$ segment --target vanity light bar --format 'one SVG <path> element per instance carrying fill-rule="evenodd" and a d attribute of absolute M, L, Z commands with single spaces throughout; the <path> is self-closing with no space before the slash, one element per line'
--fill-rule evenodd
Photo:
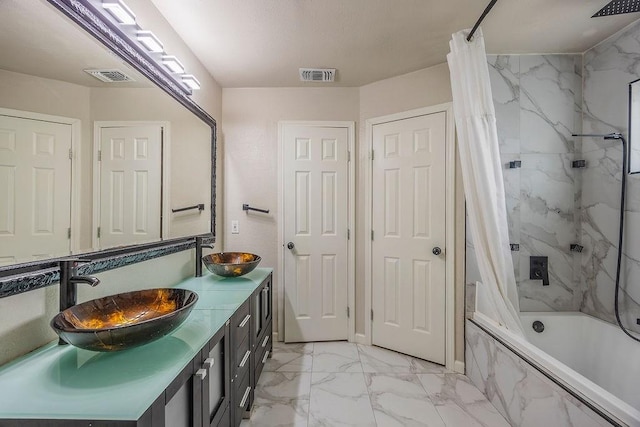
<path fill-rule="evenodd" d="M 181 77 L 182 81 L 185 85 L 193 90 L 199 90 L 201 86 L 200 85 L 199 81 L 192 75 L 184 75 Z"/>
<path fill-rule="evenodd" d="M 174 73 L 181 74 L 185 73 L 185 69 L 181 62 L 174 56 L 168 55 L 164 55 L 162 58 L 162 62 L 167 69 Z"/>
<path fill-rule="evenodd" d="M 132 10 L 121 0 L 103 0 L 102 3 L 103 8 L 107 10 L 120 24 L 127 25 L 136 25 L 136 17 Z"/>
<path fill-rule="evenodd" d="M 162 42 L 150 31 L 145 30 L 137 31 L 137 37 L 138 41 L 142 44 L 151 52 L 158 53 L 163 52 L 164 48 Z"/>
<path fill-rule="evenodd" d="M 179 74 L 184 86 L 193 90 L 199 90 L 201 87 L 200 82 L 192 74 L 184 74 L 186 70 L 182 63 L 174 56 L 165 54 L 163 45 L 159 38 L 152 32 L 147 30 L 143 30 L 137 27 L 136 36 L 138 41 L 151 53 L 162 53 L 161 59 L 162 63 L 166 69 L 175 74 Z M 102 7 L 106 10 L 122 25 L 136 25 L 136 17 L 132 10 L 125 4 L 123 0 L 102 0 Z"/>

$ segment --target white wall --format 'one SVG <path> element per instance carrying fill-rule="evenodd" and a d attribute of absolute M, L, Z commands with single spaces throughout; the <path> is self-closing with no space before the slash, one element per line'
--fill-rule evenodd
<path fill-rule="evenodd" d="M 277 251 L 282 249 L 278 246 L 277 223 L 280 214 L 277 204 L 278 191 L 277 184 L 277 158 L 278 122 L 285 120 L 325 120 L 358 121 L 358 88 L 260 88 L 228 89 L 223 89 L 223 109 L 224 195 L 223 207 L 224 225 L 224 251 L 245 251 L 259 254 L 263 259 L 260 266 L 277 268 Z M 270 210 L 269 214 L 248 214 L 242 211 L 242 203 Z M 230 233 L 231 220 L 238 220 L 240 233 L 236 235 Z M 276 268 L 273 281 L 278 284 L 279 274 Z M 274 312 L 277 312 L 277 295 L 274 294 Z M 274 319 L 274 331 L 278 327 Z"/>

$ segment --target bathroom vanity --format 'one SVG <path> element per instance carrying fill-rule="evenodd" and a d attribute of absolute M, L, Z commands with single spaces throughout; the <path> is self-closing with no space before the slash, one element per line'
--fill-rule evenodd
<path fill-rule="evenodd" d="M 259 268 L 246 276 L 235 278 L 223 278 L 210 274 L 185 280 L 174 287 L 196 291 L 200 298 L 187 320 L 173 332 L 157 341 L 140 347 L 113 353 L 97 353 L 65 345 L 49 344 L 0 368 L 0 426 L 123 426 L 190 427 L 239 426 L 242 418 L 249 415 L 253 404 L 255 386 L 272 350 L 272 269 Z"/>

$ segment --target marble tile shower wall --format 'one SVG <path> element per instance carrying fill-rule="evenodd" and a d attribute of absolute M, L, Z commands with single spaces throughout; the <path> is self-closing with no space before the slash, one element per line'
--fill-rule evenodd
<path fill-rule="evenodd" d="M 581 132 L 582 76 L 582 55 L 507 55 L 488 57 L 491 83 L 495 105 L 508 215 L 510 242 L 519 245 L 519 251 L 512 252 L 522 311 L 579 311 L 583 295 L 580 278 L 580 255 L 570 251 L 571 244 L 578 243 L 580 234 L 581 170 L 572 168 L 572 162 L 580 148 L 571 134 Z M 529 280 L 529 258 L 533 255 L 548 256 L 550 286 L 542 286 L 541 280 Z M 467 241 L 467 283 L 473 283 L 479 279 L 471 242 Z M 520 161 L 520 168 L 509 168 L 509 162 Z"/>
<path fill-rule="evenodd" d="M 585 293 L 582 311 L 608 321 L 614 322 L 614 288 L 616 269 L 620 183 L 622 166 L 621 146 L 618 142 L 592 138 L 582 138 L 582 152 L 589 165 L 583 174 L 582 211 L 582 241 L 585 248 L 582 259 L 582 267 Z M 640 79 L 640 22 L 636 22 L 584 54 L 583 130 L 587 133 L 607 133 L 616 131 L 628 136 L 628 83 Z M 637 237 L 640 233 L 640 176 L 631 174 L 628 179 L 626 225 L 626 242 L 623 249 L 624 263 L 622 278 L 621 308 L 623 321 L 630 329 L 640 332 L 640 327 L 636 325 L 636 319 L 640 317 L 640 241 Z"/>

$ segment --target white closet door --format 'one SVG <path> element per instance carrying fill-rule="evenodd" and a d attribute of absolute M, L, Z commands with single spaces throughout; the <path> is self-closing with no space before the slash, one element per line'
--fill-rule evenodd
<path fill-rule="evenodd" d="M 348 208 L 348 128 L 288 125 L 284 128 L 284 197 L 285 219 L 284 229 L 285 245 L 292 244 L 291 249 L 284 247 L 285 279 L 285 342 L 299 342 L 343 340 L 348 339 L 348 320 L 347 316 L 348 294 L 347 238 Z"/>
<path fill-rule="evenodd" d="M 0 265 L 66 255 L 70 254 L 70 240 L 69 236 L 70 220 L 71 169 L 70 153 L 72 134 L 70 125 L 8 116 L 0 116 Z"/>
<path fill-rule="evenodd" d="M 434 255 L 433 248 L 444 248 L 445 238 L 445 141 L 446 113 L 437 113 L 373 126 L 374 159 L 373 164 L 373 218 L 372 267 L 373 311 L 372 334 L 373 344 L 441 364 L 445 363 L 445 265 L 444 254 Z"/>
<path fill-rule="evenodd" d="M 99 240 L 101 249 L 112 247 L 156 241 L 161 238 L 161 169 L 162 147 L 162 126 L 102 127 L 100 134 L 100 226 Z"/>

